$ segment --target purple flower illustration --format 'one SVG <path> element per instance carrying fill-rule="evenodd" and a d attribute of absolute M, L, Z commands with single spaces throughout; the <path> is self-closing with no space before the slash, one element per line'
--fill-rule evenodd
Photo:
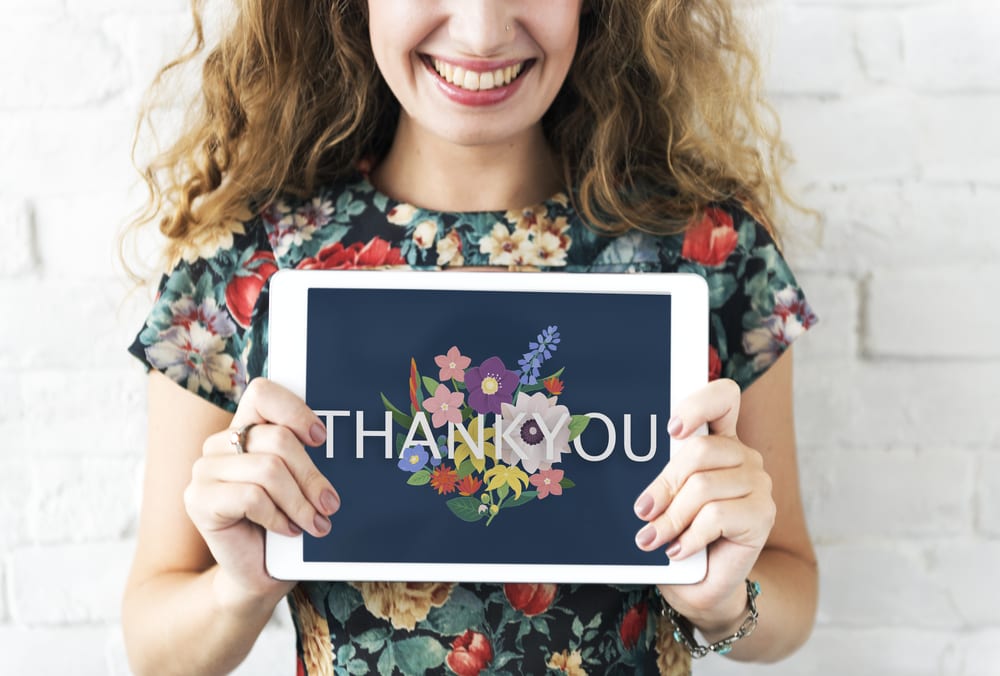
<path fill-rule="evenodd" d="M 429 458 L 429 452 L 418 446 L 412 446 L 403 449 L 401 456 L 397 465 L 399 469 L 403 470 L 407 472 L 414 473 L 424 468 Z"/>
<path fill-rule="evenodd" d="M 478 413 L 484 414 L 488 413 L 501 414 L 501 404 L 512 402 L 513 393 L 519 382 L 519 373 L 508 370 L 500 358 L 495 356 L 487 359 L 478 367 L 469 368 L 465 374 L 465 383 L 468 393 L 468 405 Z"/>

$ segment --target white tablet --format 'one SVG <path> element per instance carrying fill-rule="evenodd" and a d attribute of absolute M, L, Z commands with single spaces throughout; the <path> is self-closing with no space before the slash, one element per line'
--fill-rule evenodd
<path fill-rule="evenodd" d="M 606 583 L 694 583 L 704 578 L 706 554 L 671 562 L 662 550 L 643 553 L 633 542 L 641 523 L 633 513 L 633 502 L 668 462 L 670 446 L 666 425 L 672 405 L 707 382 L 708 292 L 703 278 L 684 274 L 598 274 L 503 272 L 380 271 L 279 271 L 270 283 L 269 377 L 302 397 L 329 428 L 326 444 L 308 449 L 316 465 L 339 491 L 343 503 L 327 537 L 266 535 L 266 567 L 279 579 L 419 581 Z"/>

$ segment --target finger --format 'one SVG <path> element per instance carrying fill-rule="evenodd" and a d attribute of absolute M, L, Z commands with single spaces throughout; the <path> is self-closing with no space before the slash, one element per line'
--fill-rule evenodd
<path fill-rule="evenodd" d="M 317 511 L 329 517 L 338 510 L 341 503 L 339 494 L 329 481 L 318 469 L 298 439 L 288 428 L 273 424 L 259 424 L 247 431 L 243 446 L 247 455 L 271 455 L 279 457 L 303 494 Z M 203 451 L 206 456 L 235 456 L 227 431 L 212 436 L 206 443 Z"/>
<path fill-rule="evenodd" d="M 220 531 L 246 519 L 270 531 L 296 536 L 302 532 L 285 514 L 280 511 L 262 487 L 253 483 L 191 482 L 184 493 L 184 501 L 188 515 L 199 530 L 205 532 Z"/>
<path fill-rule="evenodd" d="M 675 540 L 690 526 L 705 505 L 715 502 L 747 497 L 755 490 L 769 488 L 769 478 L 765 475 L 760 476 L 747 472 L 745 468 L 735 468 L 696 473 L 687 480 L 683 487 L 665 511 L 642 528 L 636 535 L 636 545 L 647 551 L 655 549 Z"/>
<path fill-rule="evenodd" d="M 267 453 L 241 455 L 207 456 L 196 462 L 193 472 L 194 480 L 200 482 L 245 483 L 260 486 L 278 509 L 301 528 L 318 537 L 326 535 L 330 529 L 330 521 L 308 499 L 281 456 Z"/>
<path fill-rule="evenodd" d="M 322 422 L 302 399 L 287 389 L 265 378 L 256 378 L 250 382 L 245 390 L 231 424 L 231 428 L 238 428 L 248 424 L 272 423 L 286 427 L 291 430 L 302 443 L 313 445 L 321 444 L 326 438 L 326 429 Z"/>
<path fill-rule="evenodd" d="M 762 548 L 773 526 L 776 509 L 769 495 L 754 494 L 745 498 L 712 502 L 703 507 L 687 529 L 671 544 L 666 553 L 672 559 L 680 560 L 706 548 L 710 544 L 722 538 L 742 546 Z"/>
<path fill-rule="evenodd" d="M 675 439 L 682 439 L 689 436 L 703 425 L 707 424 L 709 432 L 713 434 L 732 437 L 736 437 L 736 426 L 739 414 L 741 391 L 738 384 L 729 379 L 718 379 L 707 384 L 680 402 L 673 408 L 672 415 L 667 426 L 668 433 Z"/>
<path fill-rule="evenodd" d="M 648 521 L 656 518 L 662 513 L 681 490 L 688 478 L 697 473 L 737 467 L 745 463 L 755 466 L 756 462 L 753 452 L 736 439 L 713 436 L 697 436 L 685 440 L 675 448 L 671 455 L 670 460 L 649 486 L 641 493 L 634 506 L 634 511 L 639 518 Z"/>

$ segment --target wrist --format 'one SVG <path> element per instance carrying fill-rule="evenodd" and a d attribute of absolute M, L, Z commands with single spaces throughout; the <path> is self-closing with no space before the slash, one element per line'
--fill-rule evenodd
<path fill-rule="evenodd" d="M 702 613 L 690 612 L 684 614 L 685 618 L 698 630 L 707 641 L 712 642 L 736 632 L 748 614 L 748 597 L 746 585 L 741 582 L 726 599 Z"/>
<path fill-rule="evenodd" d="M 260 589 L 249 589 L 232 577 L 221 567 L 217 565 L 213 570 L 212 587 L 217 607 L 222 611 L 244 616 L 248 613 L 259 612 L 270 614 L 281 600 L 295 584 L 274 579 L 273 584 Z"/>
<path fill-rule="evenodd" d="M 661 594 L 661 614 L 674 626 L 673 639 L 684 646 L 694 658 L 701 658 L 712 651 L 723 656 L 731 652 L 735 643 L 752 634 L 758 624 L 758 613 L 755 600 L 762 590 L 757 582 L 747 579 L 744 584 L 746 613 L 736 629 L 722 634 L 716 638 L 709 633 L 702 632 L 709 642 L 707 646 L 699 643 L 694 632 L 695 625 L 686 617 L 673 608 Z"/>

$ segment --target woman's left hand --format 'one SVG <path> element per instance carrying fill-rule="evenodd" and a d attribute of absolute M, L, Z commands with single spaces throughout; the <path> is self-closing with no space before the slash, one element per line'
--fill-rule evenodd
<path fill-rule="evenodd" d="M 708 547 L 708 571 L 704 581 L 693 585 L 661 585 L 660 590 L 669 604 L 707 634 L 730 633 L 737 628 L 747 613 L 745 581 L 767 540 L 775 521 L 776 507 L 771 493 L 772 483 L 759 452 L 741 442 L 736 432 L 741 396 L 740 387 L 733 380 L 715 380 L 676 406 L 668 425 L 668 432 L 676 442 L 668 464 L 635 502 L 635 512 L 646 524 L 636 535 L 637 546 L 646 552 L 664 547 L 670 559 L 679 560 Z M 707 423 L 708 435 L 693 436 L 696 431 Z"/>

